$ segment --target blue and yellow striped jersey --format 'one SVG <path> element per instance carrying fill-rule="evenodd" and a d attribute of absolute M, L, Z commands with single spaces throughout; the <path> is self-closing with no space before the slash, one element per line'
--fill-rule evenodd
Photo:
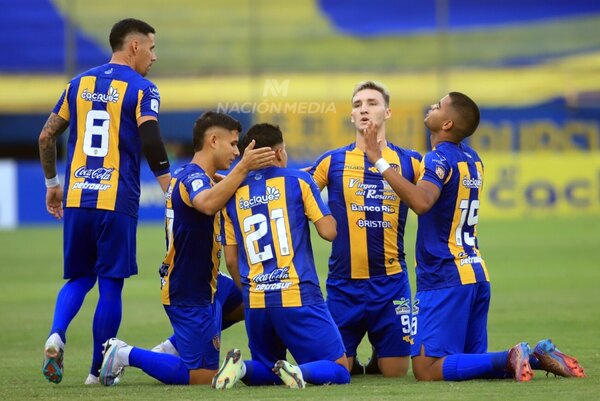
<path fill-rule="evenodd" d="M 243 293 L 245 306 L 251 308 L 282 307 L 298 307 L 324 302 L 315 266 L 310 238 L 309 221 L 316 221 L 331 213 L 321 198 L 319 190 L 308 173 L 301 171 L 275 167 L 270 167 L 250 173 L 227 204 L 224 213 L 223 237 L 225 245 L 237 245 L 239 272 L 244 289 Z"/>
<path fill-rule="evenodd" d="M 318 159 L 311 171 L 316 182 L 321 189 L 327 186 L 329 206 L 337 222 L 338 236 L 333 242 L 331 255 L 329 261 L 329 277 L 341 278 L 364 279 L 372 277 L 396 274 L 406 270 L 403 236 L 408 209 L 373 165 L 368 160 L 366 154 L 352 143 L 351 145 L 327 152 Z M 403 176 L 411 182 L 416 182 L 421 155 L 415 151 L 400 148 L 388 142 L 388 146 L 382 152 L 386 161 Z"/>
<path fill-rule="evenodd" d="M 191 305 L 200 306 L 207 305 L 213 302 L 216 289 L 216 281 L 218 273 L 221 250 L 221 212 L 213 216 L 206 215 L 193 208 L 192 201 L 199 193 L 212 187 L 213 183 L 200 166 L 190 163 L 175 171 L 170 183 L 166 198 L 166 213 L 165 226 L 167 238 L 167 254 L 161 268 L 161 279 L 162 299 L 163 305 Z"/>
<path fill-rule="evenodd" d="M 142 116 L 153 116 L 158 118 L 160 99 L 158 90 L 154 84 L 127 66 L 114 64 L 106 64 L 90 70 L 72 79 L 64 91 L 53 112 L 70 123 L 70 131 L 67 148 L 67 159 L 65 183 L 65 206 L 99 209 L 121 212 L 137 217 L 139 207 L 140 185 L 140 162 L 141 146 L 136 119 Z"/>
<path fill-rule="evenodd" d="M 483 165 L 476 151 L 464 144 L 456 144 L 449 142 L 442 142 L 426 155 L 421 166 L 420 179 L 432 182 L 440 188 L 441 192 L 439 199 L 429 211 L 419 217 L 416 246 L 416 265 L 417 290 L 421 291 L 470 284 L 477 282 L 490 281 L 487 270 L 478 248 L 477 231 L 478 216 L 483 180 Z"/>

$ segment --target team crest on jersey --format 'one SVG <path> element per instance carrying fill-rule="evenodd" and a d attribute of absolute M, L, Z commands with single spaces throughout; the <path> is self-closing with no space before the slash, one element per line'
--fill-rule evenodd
<path fill-rule="evenodd" d="M 192 181 L 192 189 L 194 192 L 203 187 L 203 181 L 199 179 L 195 179 L 197 180 Z"/>
<path fill-rule="evenodd" d="M 441 166 L 437 165 L 435 170 L 436 174 L 437 175 L 439 179 L 444 179 L 445 175 L 445 169 Z"/>

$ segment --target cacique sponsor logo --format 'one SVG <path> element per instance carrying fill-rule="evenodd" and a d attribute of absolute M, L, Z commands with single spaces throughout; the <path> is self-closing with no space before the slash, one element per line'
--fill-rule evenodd
<path fill-rule="evenodd" d="M 89 92 L 86 87 L 80 95 L 81 98 L 87 101 L 92 101 L 106 103 L 112 102 L 115 103 L 119 101 L 120 96 L 119 92 L 115 88 L 111 86 L 107 93 L 103 93 Z"/>
<path fill-rule="evenodd" d="M 247 200 L 240 198 L 239 203 L 239 209 L 248 209 L 258 205 L 267 204 L 271 201 L 278 200 L 280 197 L 280 191 L 276 188 L 267 186 L 265 195 L 256 195 Z"/>
<path fill-rule="evenodd" d="M 470 179 L 465 176 L 462 181 L 462 185 L 468 188 L 474 189 L 475 188 L 480 188 L 482 184 L 482 180 L 479 178 L 472 178 Z"/>

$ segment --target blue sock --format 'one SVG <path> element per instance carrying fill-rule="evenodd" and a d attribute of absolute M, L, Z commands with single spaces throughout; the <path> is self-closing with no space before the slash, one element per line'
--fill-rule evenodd
<path fill-rule="evenodd" d="M 52 327 L 50 334 L 55 333 L 59 334 L 63 342 L 66 343 L 66 332 L 69 325 L 80 309 L 84 301 L 86 295 L 93 287 L 96 281 L 96 276 L 86 276 L 68 280 L 64 285 L 57 296 Z"/>
<path fill-rule="evenodd" d="M 135 367 L 142 369 L 147 374 L 165 384 L 182 385 L 189 385 L 189 371 L 179 357 L 169 354 L 158 353 L 134 347 L 129 355 L 129 365 Z"/>
<path fill-rule="evenodd" d="M 272 369 L 260 362 L 251 360 L 245 360 L 244 363 L 246 367 L 246 373 L 242 380 L 246 385 L 251 386 L 271 385 L 276 384 L 280 384 L 282 383 L 279 377 L 273 373 Z"/>
<path fill-rule="evenodd" d="M 98 376 L 103 357 L 102 355 L 103 343 L 112 337 L 116 337 L 120 325 L 122 314 L 122 309 L 121 294 L 124 282 L 124 279 L 118 279 L 98 277 L 99 298 L 93 321 L 93 333 L 94 349 L 92 363 L 90 370 L 91 375 Z"/>
<path fill-rule="evenodd" d="M 445 381 L 457 381 L 474 379 L 479 378 L 501 378 L 506 376 L 506 364 L 508 357 L 508 351 L 501 352 L 480 354 L 456 354 L 447 356 L 444 361 L 443 366 L 443 376 Z"/>
<path fill-rule="evenodd" d="M 299 365 L 304 379 L 308 383 L 319 385 L 328 384 L 345 384 L 350 383 L 350 373 L 346 368 L 332 361 L 324 360 L 321 360 Z"/>

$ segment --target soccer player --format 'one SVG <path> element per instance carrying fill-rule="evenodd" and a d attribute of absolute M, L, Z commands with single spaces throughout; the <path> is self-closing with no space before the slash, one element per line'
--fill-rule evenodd
<path fill-rule="evenodd" d="M 94 347 L 91 369 L 85 384 L 97 384 L 102 357 L 102 343 L 117 334 L 122 314 L 121 294 L 125 278 L 137 274 L 136 253 L 136 233 L 140 191 L 140 159 L 142 150 L 162 189 L 166 191 L 170 177 L 168 158 L 160 134 L 158 119 L 160 100 L 159 91 L 153 83 L 144 78 L 157 58 L 155 52 L 155 29 L 147 23 L 134 19 L 126 19 L 116 23 L 112 28 L 109 39 L 113 53 L 109 63 L 84 72 L 70 81 L 41 131 L 39 138 L 40 158 L 46 180 L 46 204 L 48 212 L 59 220 L 64 216 L 64 278 L 68 280 L 58 294 L 52 327 L 44 348 L 43 374 L 50 382 L 59 383 L 63 376 L 63 356 L 68 326 L 79 310 L 87 294 L 98 281 L 99 297 L 92 325 Z M 58 136 L 70 125 L 64 187 L 65 199 L 56 172 L 56 143 Z"/>
<path fill-rule="evenodd" d="M 105 343 L 103 363 L 100 372 L 100 383 L 106 386 L 115 385 L 126 366 L 136 367 L 165 384 L 209 384 L 218 367 L 220 343 L 220 314 L 214 301 L 221 249 L 221 216 L 220 211 L 250 170 L 272 165 L 275 153 L 269 148 L 254 149 L 255 142 L 249 143 L 241 160 L 223 180 L 214 185 L 213 179 L 217 170 L 227 170 L 239 153 L 237 145 L 241 126 L 238 121 L 223 113 L 206 112 L 196 121 L 193 131 L 193 144 L 195 153 L 190 163 L 175 171 L 167 191 L 165 228 L 167 232 L 168 250 L 160 270 L 163 305 L 174 330 L 179 356 L 166 353 L 158 353 L 130 346 L 115 337 Z"/>
<path fill-rule="evenodd" d="M 375 166 L 366 159 L 363 132 L 370 122 L 378 127 L 377 137 L 380 141 L 381 150 L 397 172 L 412 182 L 416 182 L 418 168 L 421 157 L 417 152 L 400 148 L 387 141 L 385 123 L 391 116 L 389 105 L 390 96 L 384 87 L 372 81 L 358 83 L 353 93 L 351 118 L 356 130 L 356 141 L 350 145 L 330 151 L 320 157 L 310 171 L 319 187 L 328 189 L 328 203 L 334 217 L 338 223 L 338 235 L 332 245 L 327 283 L 327 304 L 343 338 L 350 366 L 354 365 L 357 348 L 366 332 L 374 349 L 380 371 L 387 377 L 405 376 L 408 370 L 411 341 L 411 293 L 404 253 L 403 237 L 408 208 L 401 198 L 395 194 Z"/>
<path fill-rule="evenodd" d="M 233 278 L 242 284 L 245 309 L 245 320 L 252 360 L 243 361 L 239 349 L 230 350 L 213 381 L 213 387 L 219 389 L 231 388 L 240 379 L 247 385 L 285 384 L 292 388 L 303 388 L 306 382 L 313 384 L 349 384 L 350 378 L 341 337 L 323 299 L 314 262 L 310 237 L 309 220 L 313 221 L 319 235 L 330 242 L 336 235 L 336 223 L 320 196 L 319 190 L 307 172 L 287 169 L 287 155 L 280 127 L 265 123 L 253 126 L 243 139 L 244 145 L 254 140 L 257 146 L 269 146 L 276 152 L 275 166 L 250 173 L 228 203 L 224 211 L 223 239 L 226 264 Z M 287 349 L 300 366 L 293 365 L 285 360 Z"/>
<path fill-rule="evenodd" d="M 430 131 L 433 150 L 425 155 L 421 167 L 420 177 L 417 184 L 405 179 L 390 167 L 387 156 L 381 153 L 376 123 L 369 122 L 364 129 L 367 155 L 390 185 L 409 207 L 419 215 L 416 250 L 417 293 L 414 300 L 413 315 L 415 319 L 412 367 L 417 380 L 427 381 L 438 380 L 454 381 L 478 378 L 496 378 L 513 377 L 518 381 L 530 381 L 533 375 L 532 368 L 541 369 L 564 377 L 584 377 L 584 371 L 575 359 L 558 351 L 549 339 L 540 341 L 532 352 L 527 343 L 523 342 L 506 351 L 487 353 L 487 320 L 490 298 L 490 288 L 488 272 L 478 246 L 477 227 L 484 175 L 483 163 L 477 153 L 464 143 L 464 139 L 472 135 L 479 124 L 480 116 L 479 108 L 473 100 L 460 92 L 451 92 L 430 108 L 424 120 L 425 125 Z"/>

